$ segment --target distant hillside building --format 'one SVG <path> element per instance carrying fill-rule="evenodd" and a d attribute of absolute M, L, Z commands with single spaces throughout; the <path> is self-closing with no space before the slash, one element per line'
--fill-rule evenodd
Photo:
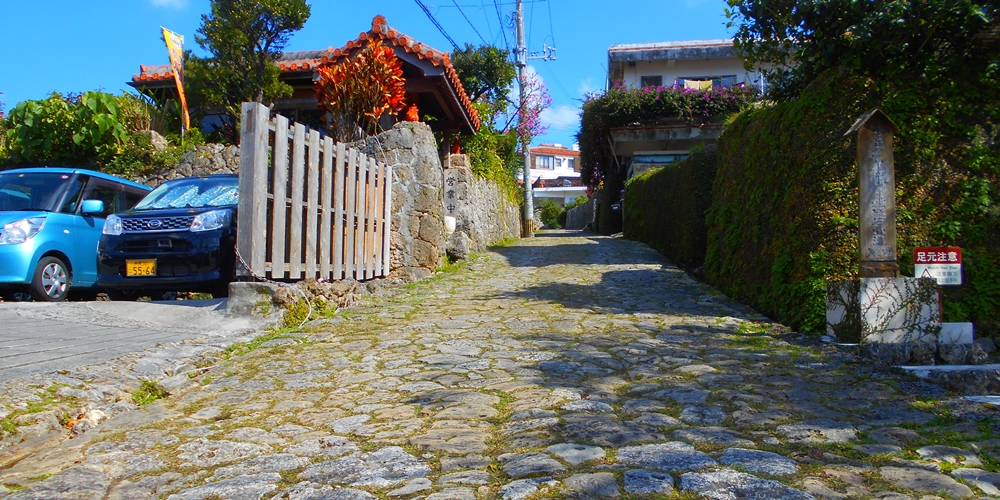
<path fill-rule="evenodd" d="M 586 189 L 580 177 L 580 154 L 578 145 L 574 145 L 572 149 L 567 148 L 560 144 L 543 144 L 530 149 L 531 175 L 534 198 L 540 201 L 546 200 L 561 205 L 571 202 L 581 196 L 586 196 Z"/>
<path fill-rule="evenodd" d="M 736 53 L 731 39 L 713 39 L 612 45 L 608 51 L 608 87 L 619 85 L 632 88 L 653 87 L 689 88 L 698 90 L 718 88 L 741 84 L 762 88 L 766 84 L 760 72 L 746 70 L 743 61 Z M 644 126 L 621 127 L 610 130 L 615 154 L 628 169 L 627 178 L 654 167 L 662 166 L 686 158 L 692 146 L 715 142 L 721 133 L 722 123 L 711 123 L 698 126 L 679 122 Z"/>

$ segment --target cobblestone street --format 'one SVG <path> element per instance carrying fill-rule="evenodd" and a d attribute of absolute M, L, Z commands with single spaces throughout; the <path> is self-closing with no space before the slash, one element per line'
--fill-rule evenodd
<path fill-rule="evenodd" d="M 273 338 L 194 377 L 164 400 L 117 416 L 78 437 L 38 451 L 0 473 L 1 499 L 388 499 L 662 498 L 763 499 L 849 498 L 918 499 L 999 495 L 1000 442 L 991 409 L 949 396 L 941 389 L 900 373 L 873 370 L 847 350 L 795 334 L 690 278 L 646 246 L 620 239 L 557 230 L 487 252 L 453 270 L 353 306 L 331 319 L 314 321 L 299 332 Z"/>

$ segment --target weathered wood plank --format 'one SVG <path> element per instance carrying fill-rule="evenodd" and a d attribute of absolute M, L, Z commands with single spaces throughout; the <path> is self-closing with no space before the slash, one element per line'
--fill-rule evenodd
<path fill-rule="evenodd" d="M 322 155 L 322 180 L 320 185 L 321 193 L 321 215 L 319 252 L 320 268 L 320 277 L 329 280 L 333 279 L 331 275 L 331 238 L 332 234 L 331 222 L 332 200 L 334 187 L 332 183 L 333 179 L 333 140 L 327 135 L 323 138 Z"/>
<path fill-rule="evenodd" d="M 335 192 L 334 235 L 333 266 L 333 279 L 337 280 L 344 279 L 344 256 L 345 224 L 346 170 L 347 155 L 344 143 L 337 143 L 336 147 L 335 168 L 334 176 L 335 180 L 334 188 Z"/>
<path fill-rule="evenodd" d="M 276 115 L 274 119 L 275 129 L 273 151 L 273 162 L 274 166 L 272 212 L 272 229 L 269 235 L 271 251 L 271 279 L 284 279 L 286 270 L 286 237 L 288 161 L 288 119 L 281 115 Z"/>
<path fill-rule="evenodd" d="M 268 108 L 258 103 L 242 103 L 242 122 L 240 169 L 238 182 L 241 195 L 238 204 L 238 222 L 240 229 L 237 238 L 237 249 L 255 275 L 265 275 L 266 241 L 266 214 L 267 192 L 266 182 L 258 182 L 257 179 L 267 179 L 268 153 Z"/>
<path fill-rule="evenodd" d="M 389 276 L 391 272 L 391 237 L 392 205 L 393 170 L 391 165 L 386 165 L 386 182 L 383 188 L 384 197 L 383 214 L 383 243 L 381 255 L 383 262 L 383 276 Z"/>
<path fill-rule="evenodd" d="M 356 270 L 354 279 L 361 280 L 365 279 L 366 263 L 364 247 L 366 233 L 365 229 L 366 213 L 367 186 L 368 158 L 366 154 L 361 153 L 359 157 L 358 166 L 359 170 L 358 175 L 357 212 L 357 234 L 355 242 Z"/>
<path fill-rule="evenodd" d="M 306 211 L 305 260 L 305 278 L 317 279 L 318 221 L 318 212 L 320 207 L 319 192 L 320 160 L 320 136 L 317 130 L 310 130 L 308 136 L 309 155 L 308 160 L 308 174 Z"/>
<path fill-rule="evenodd" d="M 383 261 L 381 257 L 384 236 L 382 220 L 384 216 L 383 211 L 384 200 L 385 166 L 383 163 L 376 163 L 376 169 L 375 202 L 373 206 L 374 217 L 372 226 L 375 236 L 373 240 L 373 247 L 371 250 L 373 257 L 373 273 L 375 277 L 383 277 Z"/>
<path fill-rule="evenodd" d="M 370 279 L 376 277 L 375 272 L 375 247 L 378 213 L 378 192 L 377 183 L 378 165 L 374 157 L 369 159 L 367 196 L 366 211 L 367 216 L 366 221 L 366 234 L 365 252 L 366 258 L 366 277 Z"/>
<path fill-rule="evenodd" d="M 295 280 L 302 279 L 303 213 L 303 199 L 305 188 L 305 126 L 299 123 L 295 123 L 293 129 L 291 181 L 291 210 L 289 240 L 289 278 Z"/>
<path fill-rule="evenodd" d="M 358 151 L 352 147 L 348 152 L 348 157 L 346 203 L 345 254 L 344 258 L 345 278 L 356 278 L 355 273 L 356 268 L 355 263 L 356 248 L 355 243 L 357 231 L 356 208 L 356 202 L 358 187 L 357 183 Z"/>

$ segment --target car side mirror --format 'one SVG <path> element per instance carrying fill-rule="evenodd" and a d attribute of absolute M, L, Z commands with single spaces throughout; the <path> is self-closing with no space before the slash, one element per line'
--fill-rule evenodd
<path fill-rule="evenodd" d="M 104 202 L 100 200 L 93 199 L 83 200 L 82 209 L 82 214 L 98 214 L 104 212 Z"/>

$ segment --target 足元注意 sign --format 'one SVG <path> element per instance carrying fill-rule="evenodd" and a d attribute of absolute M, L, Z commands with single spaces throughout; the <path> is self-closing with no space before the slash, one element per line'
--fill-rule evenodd
<path fill-rule="evenodd" d="M 923 248 L 919 247 L 914 249 L 913 255 L 914 267 L 914 277 L 934 278 L 939 285 L 962 285 L 961 265 L 962 261 L 961 248 L 957 247 L 929 247 Z"/>

